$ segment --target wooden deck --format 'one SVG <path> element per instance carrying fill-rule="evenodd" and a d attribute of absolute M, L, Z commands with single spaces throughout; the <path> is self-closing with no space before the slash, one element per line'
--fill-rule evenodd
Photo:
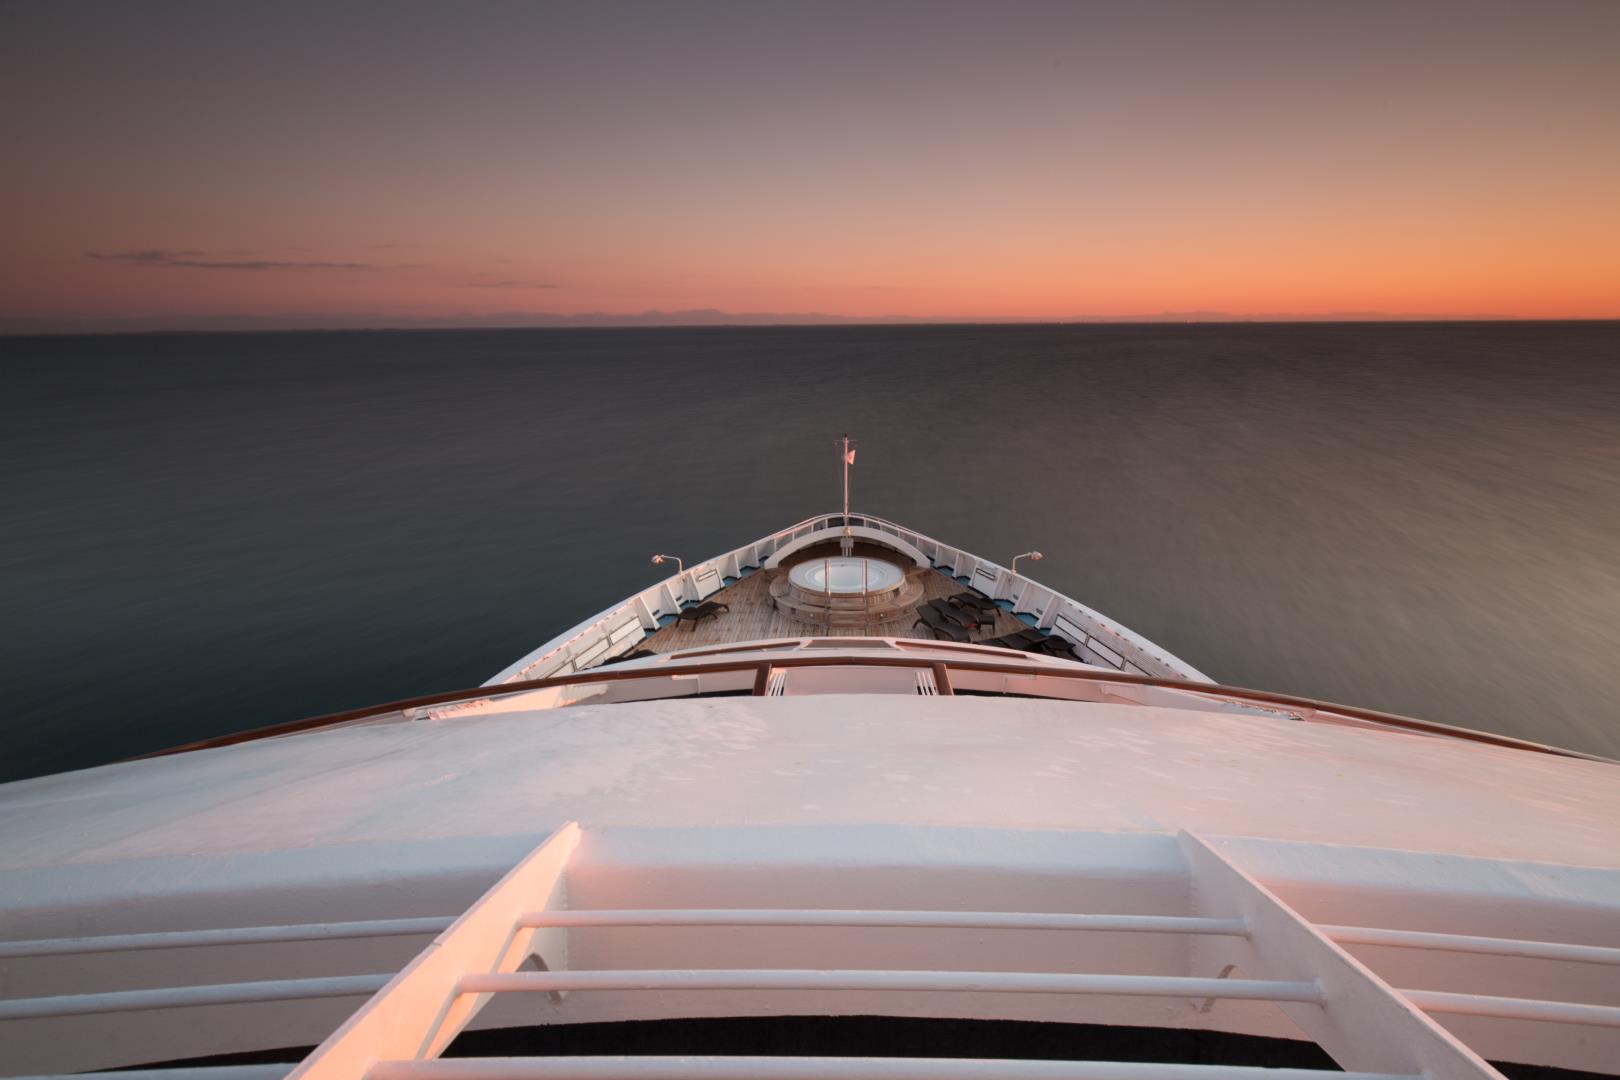
<path fill-rule="evenodd" d="M 769 588 L 774 577 L 787 574 L 787 568 L 757 572 L 707 598 L 729 605 L 731 610 L 697 624 L 677 623 L 663 628 L 641 641 L 637 647 L 659 653 L 763 639 L 807 637 L 894 637 L 932 639 L 934 634 L 925 626 L 912 626 L 916 616 L 910 611 L 900 618 L 866 627 L 828 627 L 794 620 L 775 609 Z M 943 598 L 964 591 L 965 587 L 932 569 L 910 568 L 908 575 L 924 585 L 924 599 Z M 982 640 L 1013 632 L 1026 625 L 1004 610 L 997 615 L 995 626 L 970 631 L 973 640 Z M 879 553 L 879 557 L 895 558 L 892 553 Z"/>

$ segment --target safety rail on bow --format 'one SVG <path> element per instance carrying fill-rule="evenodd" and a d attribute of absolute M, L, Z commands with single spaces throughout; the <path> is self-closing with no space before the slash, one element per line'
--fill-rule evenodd
<path fill-rule="evenodd" d="M 1206 675 L 1156 644 L 1076 600 L 991 561 L 871 514 L 821 514 L 711 559 L 700 562 L 561 633 L 494 676 L 486 686 L 586 670 L 634 649 L 639 641 L 691 603 L 698 602 L 785 555 L 811 544 L 841 539 L 847 531 L 854 539 L 889 545 L 995 599 L 1007 601 L 1039 627 L 1098 654 L 1119 671 L 1211 682 Z"/>
<path fill-rule="evenodd" d="M 1469 1016 L 1601 1028 L 1620 1028 L 1620 1008 L 1602 1004 L 1395 988 L 1344 948 L 1351 945 L 1452 952 L 1620 968 L 1620 949 L 1591 945 L 1310 922 L 1258 881 L 1218 842 L 1185 831 L 1178 836 L 1191 896 L 1189 914 L 781 907 L 571 908 L 566 905 L 567 868 L 583 832 L 571 822 L 541 843 L 461 915 L 14 941 L 0 944 L 0 959 L 441 933 L 399 973 L 148 989 L 0 1000 L 0 1022 L 216 1005 L 255 1004 L 371 994 L 371 998 L 296 1068 L 293 1080 L 492 1080 L 725 1076 L 906 1078 L 1003 1076 L 1132 1080 L 1206 1080 L 1237 1076 L 1283 1080 L 1295 1071 L 1116 1062 L 969 1062 L 945 1060 L 775 1057 L 764 1059 L 550 1057 L 444 1062 L 434 1060 L 496 994 L 776 992 L 1092 996 L 1273 1003 L 1352 1075 L 1460 1080 L 1501 1075 L 1430 1016 Z M 774 929 L 1026 932 L 1178 936 L 1197 943 L 1182 972 L 738 967 L 569 967 L 569 934 L 577 930 L 717 928 Z M 240 1072 L 205 1070 L 121 1072 L 116 1076 L 170 1080 L 278 1080 L 285 1067 L 254 1066 Z M 735 1062 L 758 1060 L 752 1071 Z"/>
<path fill-rule="evenodd" d="M 790 909 L 570 910 L 557 906 L 568 860 L 582 834 L 572 823 L 544 842 L 300 1065 L 289 1080 L 473 1080 L 517 1080 L 530 1077 L 670 1077 L 737 1074 L 739 1066 L 689 1058 L 526 1058 L 465 1063 L 433 1061 L 495 993 L 738 990 L 761 992 L 788 990 L 1103 995 L 1276 1002 L 1352 1074 L 1474 1080 L 1501 1075 L 1209 845 L 1190 833 L 1181 837 L 1204 905 L 1232 912 L 1229 916 L 1135 916 L 1118 914 Z M 1246 969 L 1266 976 L 1233 978 L 1116 973 L 922 970 L 717 969 L 569 970 L 565 931 L 588 926 L 890 927 L 1136 932 L 1232 939 L 1246 954 Z M 875 1065 L 867 1060 L 780 1057 L 748 1063 L 749 1076 L 943 1076 L 1162 1077 L 1177 1080 L 1235 1075 L 1221 1067 L 1109 1063 L 957 1063 L 894 1059 Z M 540 971 L 516 970 L 532 959 Z"/>
<path fill-rule="evenodd" d="M 1609 761 L 1599 756 L 1507 736 L 1277 692 L 1113 671 L 979 646 L 883 640 L 883 650 L 862 649 L 840 654 L 829 647 L 852 648 L 846 639 L 803 639 L 755 643 L 561 675 L 438 693 L 224 735 L 138 755 L 135 760 L 226 746 L 400 715 L 411 718 L 441 706 L 460 706 L 544 690 L 664 680 L 669 692 L 644 695 L 676 697 L 704 691 L 693 677 L 734 676 L 723 692 L 773 696 L 783 693 L 786 674 L 794 669 L 889 667 L 931 672 L 934 694 L 951 695 L 958 684 L 978 677 L 974 691 L 1076 700 L 1071 688 L 1082 685 L 1153 688 L 1173 693 L 1153 704 L 1207 709 L 1236 704 L 1291 720 L 1317 720 L 1462 739 L 1490 745 L 1588 760 Z M 1133 699 L 1114 696 L 1107 700 L 1126 704 Z M 533 708 L 549 708 L 558 703 L 535 702 Z"/>

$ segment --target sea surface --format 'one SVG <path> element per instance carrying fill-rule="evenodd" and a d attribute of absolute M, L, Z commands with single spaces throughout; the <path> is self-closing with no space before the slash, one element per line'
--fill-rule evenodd
<path fill-rule="evenodd" d="M 660 577 L 652 552 L 702 559 L 839 504 L 838 435 L 858 438 L 853 504 L 1000 561 L 1039 547 L 1038 578 L 1140 631 L 1222 682 L 1301 693 L 1620 757 L 1620 324 L 1428 324 L 865 327 L 195 334 L 0 339 L 0 779 L 82 768 L 201 737 L 480 682 L 544 640 Z"/>

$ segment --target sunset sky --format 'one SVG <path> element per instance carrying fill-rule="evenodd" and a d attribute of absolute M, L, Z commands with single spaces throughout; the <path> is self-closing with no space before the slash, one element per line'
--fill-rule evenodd
<path fill-rule="evenodd" d="M 1110 317 L 1186 311 L 1289 317 L 1352 313 L 1620 318 L 1620 3 L 1208 3 L 1035 4 L 473 4 L 7 3 L 0 7 L 0 187 L 6 221 L 0 267 L 0 325 L 29 327 L 385 325 L 655 309 L 980 319 Z"/>

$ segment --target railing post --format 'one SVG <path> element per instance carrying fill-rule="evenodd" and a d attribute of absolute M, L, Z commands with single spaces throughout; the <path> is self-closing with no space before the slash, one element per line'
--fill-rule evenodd
<path fill-rule="evenodd" d="M 559 952 L 566 930 L 531 930 L 521 927 L 521 916 L 538 902 L 550 907 L 560 899 L 566 865 L 582 834 L 578 824 L 570 821 L 538 846 L 289 1074 L 288 1080 L 349 1080 L 364 1076 L 374 1061 L 436 1056 L 488 1001 L 488 994 L 461 994 L 459 984 L 466 971 L 511 972 L 536 949 L 536 939 L 553 941 L 552 948 L 542 948 L 552 967 L 565 967 L 565 957 Z"/>
<path fill-rule="evenodd" d="M 1220 959 L 1235 960 L 1246 978 L 1309 979 L 1322 989 L 1323 1005 L 1279 1002 L 1277 1006 L 1345 1070 L 1422 1075 L 1428 1080 L 1504 1080 L 1501 1074 L 1232 861 L 1197 834 L 1185 831 L 1178 836 L 1193 878 L 1195 895 L 1204 913 L 1214 908 L 1224 915 L 1240 915 L 1250 927 L 1247 938 L 1220 941 Z"/>

